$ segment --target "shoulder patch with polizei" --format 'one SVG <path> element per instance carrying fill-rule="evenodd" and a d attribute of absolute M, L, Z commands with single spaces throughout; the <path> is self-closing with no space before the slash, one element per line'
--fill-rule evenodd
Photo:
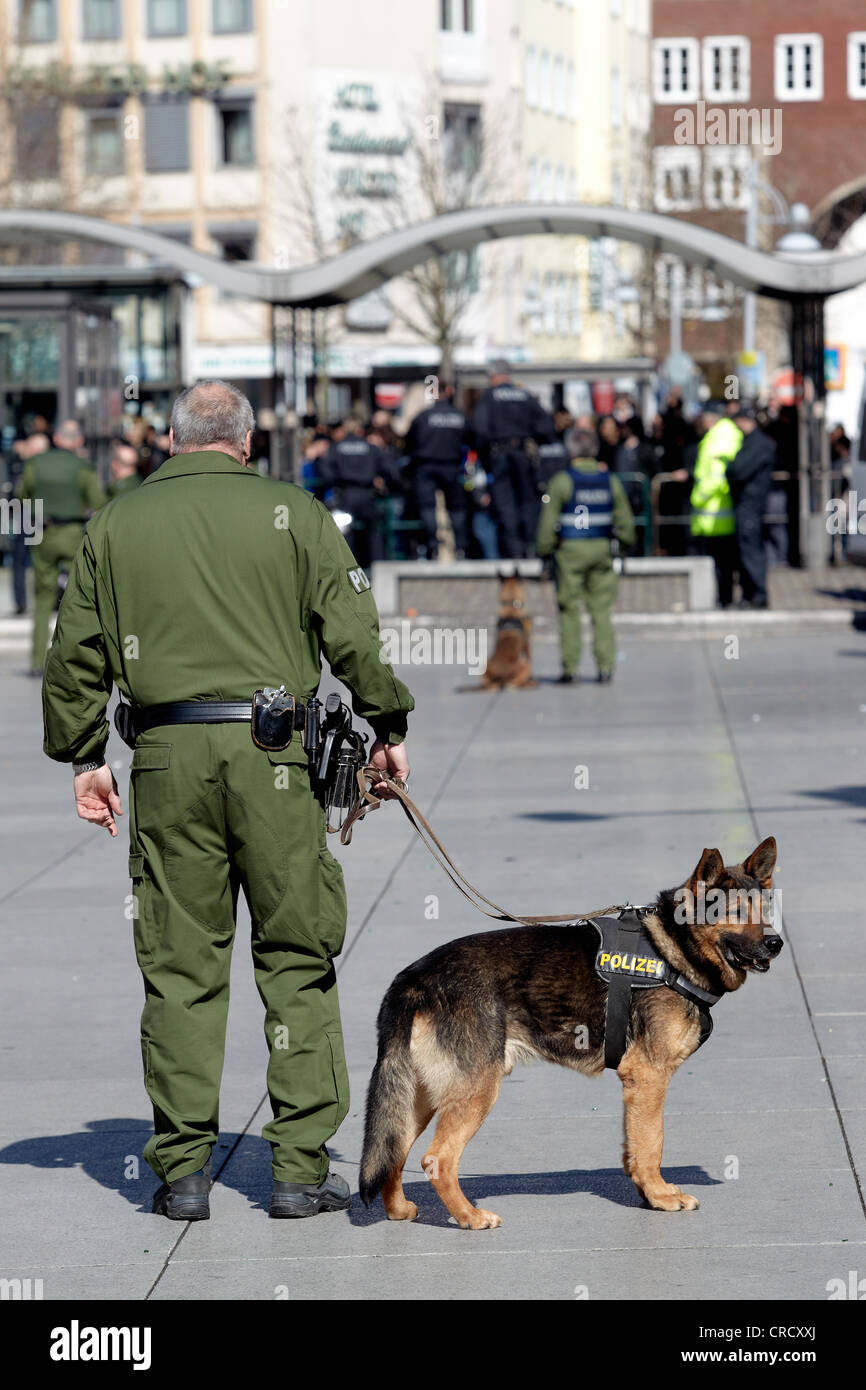
<path fill-rule="evenodd" d="M 371 588 L 370 581 L 363 568 L 357 567 L 347 571 L 349 581 L 357 594 L 360 594 Z"/>

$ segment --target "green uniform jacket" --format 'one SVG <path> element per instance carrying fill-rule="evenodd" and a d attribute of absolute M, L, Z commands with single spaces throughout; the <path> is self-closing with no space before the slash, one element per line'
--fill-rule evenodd
<path fill-rule="evenodd" d="M 404 738 L 413 697 L 381 657 L 377 610 L 367 580 L 326 508 L 295 485 L 267 479 L 222 452 L 206 451 L 172 457 L 139 488 L 109 503 L 88 525 L 62 602 L 43 680 L 44 750 L 50 758 L 66 763 L 103 757 L 108 735 L 106 709 L 113 683 L 138 707 L 187 699 L 249 700 L 255 688 L 282 684 L 299 699 L 311 698 L 319 685 L 321 653 L 352 692 L 354 712 L 370 721 L 377 736 L 394 744 Z M 306 764 L 299 732 L 278 760 Z"/>
<path fill-rule="evenodd" d="M 568 472 L 563 469 L 552 476 L 546 488 L 546 500 L 542 502 L 536 545 L 538 556 L 543 557 L 552 553 L 559 542 L 557 529 L 562 511 L 567 508 L 572 496 L 573 484 Z M 613 504 L 613 531 L 617 539 L 627 548 L 635 541 L 635 526 L 633 514 L 623 485 L 615 474 L 610 475 Z M 602 539 L 575 540 L 561 542 L 564 547 L 595 547 L 602 554 L 611 552 L 609 542 Z M 587 459 L 572 460 L 572 467 L 584 473 L 593 474 L 601 471 L 598 461 Z"/>
<path fill-rule="evenodd" d="M 142 485 L 143 480 L 137 472 L 128 476 L 111 482 L 107 489 L 107 493 L 109 500 L 113 499 L 135 490 Z"/>
<path fill-rule="evenodd" d="M 727 465 L 737 454 L 743 443 L 743 434 L 731 419 L 723 416 L 703 436 L 698 447 L 691 500 L 691 533 L 696 536 L 714 537 L 734 534 L 736 527 L 733 504 L 726 473 Z"/>
<path fill-rule="evenodd" d="M 24 499 L 40 499 L 43 507 L 43 520 L 45 524 L 83 521 L 88 513 L 98 511 L 105 503 L 106 499 L 93 468 L 71 451 L 60 449 L 50 449 L 26 462 L 16 490 L 17 497 Z"/>

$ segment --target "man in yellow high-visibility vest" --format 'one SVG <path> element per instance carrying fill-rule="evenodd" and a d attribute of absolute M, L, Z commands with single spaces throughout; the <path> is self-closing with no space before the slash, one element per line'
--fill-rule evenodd
<path fill-rule="evenodd" d="M 704 411 L 698 426 L 705 431 L 698 447 L 691 497 L 691 535 L 699 539 L 705 553 L 711 555 L 715 563 L 719 603 L 723 608 L 730 606 L 733 600 L 733 577 L 737 562 L 736 525 L 733 504 L 726 473 L 727 466 L 740 449 L 744 436 L 732 419 L 725 414 L 723 408 L 712 403 Z"/>

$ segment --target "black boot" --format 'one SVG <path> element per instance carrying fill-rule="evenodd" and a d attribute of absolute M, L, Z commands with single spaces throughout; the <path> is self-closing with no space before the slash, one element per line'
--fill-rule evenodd
<path fill-rule="evenodd" d="M 209 1192 L 211 1185 L 209 1160 L 204 1169 L 169 1183 L 161 1185 L 154 1194 L 152 1208 L 153 1214 L 161 1214 L 172 1220 L 192 1221 L 209 1219 Z"/>
<path fill-rule="evenodd" d="M 347 1210 L 351 1201 L 349 1186 L 341 1176 L 330 1172 L 320 1185 L 293 1183 L 275 1180 L 268 1213 L 271 1218 L 301 1218 L 314 1215 L 321 1211 Z"/>

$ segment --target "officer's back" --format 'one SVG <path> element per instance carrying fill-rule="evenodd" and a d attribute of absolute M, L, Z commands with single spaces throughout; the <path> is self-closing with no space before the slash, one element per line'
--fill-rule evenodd
<path fill-rule="evenodd" d="M 407 433 L 406 443 L 407 453 L 418 462 L 460 463 L 467 436 L 467 418 L 454 404 L 450 395 L 444 395 L 416 415 Z"/>
<path fill-rule="evenodd" d="M 372 489 L 376 477 L 382 477 L 385 466 L 382 450 L 363 437 L 361 421 L 348 421 L 346 436 L 331 446 L 325 461 L 323 471 L 331 487 Z"/>
<path fill-rule="evenodd" d="M 532 394 L 516 384 L 505 374 L 497 374 L 492 377 L 492 384 L 479 400 L 472 417 L 472 426 L 479 446 L 510 442 L 520 443 L 529 438 L 547 439 L 553 434 L 552 421 Z"/>

